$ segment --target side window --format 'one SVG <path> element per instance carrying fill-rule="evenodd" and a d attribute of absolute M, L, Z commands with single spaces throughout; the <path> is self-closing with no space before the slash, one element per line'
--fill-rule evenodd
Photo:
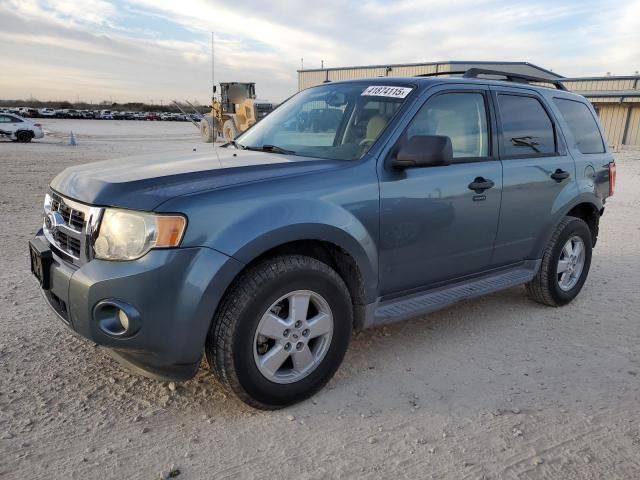
<path fill-rule="evenodd" d="M 555 154 L 556 148 L 554 130 L 552 122 L 539 100 L 532 97 L 507 94 L 498 94 L 498 101 L 502 125 L 503 145 L 503 155 L 508 157 L 513 156 L 521 156 L 541 154 Z"/>
<path fill-rule="evenodd" d="M 431 98 L 422 107 L 413 119 L 406 132 L 407 139 L 419 135 L 438 135 L 451 137 L 454 158 L 481 158 L 489 156 L 489 139 L 484 95 L 476 92 L 457 92 L 441 94 Z"/>
<path fill-rule="evenodd" d="M 10 118 L 10 122 L 13 123 L 21 123 L 22 121 L 22 120 L 16 117 L 8 117 Z"/>
<path fill-rule="evenodd" d="M 12 123 L 11 118 L 5 115 L 0 115 L 0 123 Z"/>
<path fill-rule="evenodd" d="M 601 153 L 605 151 L 602 138 L 596 122 L 589 108 L 584 103 L 566 99 L 554 98 L 554 102 L 560 111 L 570 130 L 577 144 L 579 151 L 584 154 Z"/>

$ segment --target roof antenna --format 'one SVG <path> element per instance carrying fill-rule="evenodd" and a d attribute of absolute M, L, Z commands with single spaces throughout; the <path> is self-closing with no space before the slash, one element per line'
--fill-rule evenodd
<path fill-rule="evenodd" d="M 211 35 L 211 68 L 212 90 L 211 104 L 212 110 L 211 112 L 212 116 L 212 146 L 215 154 L 218 159 L 221 170 L 223 167 L 219 154 L 216 148 L 216 124 L 217 120 L 216 116 L 215 99 L 216 90 L 215 77 L 215 54 L 214 56 L 215 48 L 215 34 L 212 30 Z"/>

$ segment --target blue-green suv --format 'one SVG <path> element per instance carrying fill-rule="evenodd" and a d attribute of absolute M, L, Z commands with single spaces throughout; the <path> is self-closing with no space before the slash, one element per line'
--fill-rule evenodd
<path fill-rule="evenodd" d="M 43 227 L 30 243 L 31 267 L 51 307 L 72 330 L 104 347 L 134 371 L 159 379 L 188 379 L 196 373 L 204 353 L 216 377 L 245 402 L 259 408 L 277 408 L 308 398 L 329 380 L 342 362 L 353 329 L 372 327 L 427 313 L 466 299 L 523 284 L 532 300 L 557 307 L 574 300 L 586 280 L 606 198 L 613 193 L 616 169 L 591 106 L 583 97 L 567 92 L 560 84 L 538 85 L 545 80 L 505 74 L 506 81 L 498 81 L 500 73 L 473 70 L 461 77 L 387 78 L 328 83 L 302 91 L 234 141 L 216 149 L 181 155 L 156 155 L 70 167 L 54 179 L 45 198 Z"/>

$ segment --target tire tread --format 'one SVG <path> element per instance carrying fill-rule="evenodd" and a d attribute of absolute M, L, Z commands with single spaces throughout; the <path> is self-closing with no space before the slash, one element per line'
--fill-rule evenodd
<path fill-rule="evenodd" d="M 546 305 L 554 307 L 560 306 L 553 296 L 551 292 L 550 278 L 549 271 L 556 267 L 553 265 L 554 257 L 553 253 L 558 241 L 558 240 L 566 228 L 573 222 L 579 222 L 587 225 L 582 219 L 575 217 L 567 216 L 560 222 L 547 244 L 543 253 L 541 265 L 536 275 L 525 287 L 528 297 L 534 301 Z"/>
<path fill-rule="evenodd" d="M 262 403 L 250 396 L 241 385 L 236 374 L 232 353 L 233 349 L 233 337 L 237 322 L 245 305 L 253 298 L 254 293 L 260 285 L 275 279 L 279 276 L 290 271 L 303 268 L 315 270 L 330 276 L 346 297 L 350 298 L 349 292 L 346 285 L 340 276 L 329 266 L 313 258 L 302 255 L 284 255 L 266 259 L 246 271 L 235 280 L 224 297 L 214 317 L 205 346 L 205 352 L 210 367 L 214 375 L 224 387 L 233 392 L 239 399 L 253 407 L 265 410 L 273 410 L 281 407 Z"/>

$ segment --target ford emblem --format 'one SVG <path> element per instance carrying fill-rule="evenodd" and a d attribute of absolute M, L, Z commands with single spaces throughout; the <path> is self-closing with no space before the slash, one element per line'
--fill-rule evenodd
<path fill-rule="evenodd" d="M 62 215 L 58 212 L 51 212 L 47 214 L 46 213 L 44 222 L 46 229 L 53 233 L 62 225 L 64 225 L 64 219 Z"/>

